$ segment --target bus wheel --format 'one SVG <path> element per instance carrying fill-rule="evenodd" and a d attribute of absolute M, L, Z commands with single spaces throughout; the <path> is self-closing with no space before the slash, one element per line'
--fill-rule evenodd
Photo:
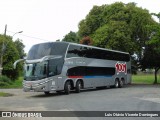
<path fill-rule="evenodd" d="M 48 91 L 43 92 L 46 94 L 44 95 L 49 95 L 51 93 Z"/>
<path fill-rule="evenodd" d="M 70 82 L 68 81 L 65 83 L 64 90 L 67 95 L 70 94 L 71 86 Z"/>
<path fill-rule="evenodd" d="M 119 86 L 117 87 L 122 88 L 123 86 L 123 80 L 119 80 Z"/>
<path fill-rule="evenodd" d="M 119 86 L 119 80 L 117 79 L 116 78 L 114 88 L 118 88 Z"/>
<path fill-rule="evenodd" d="M 80 93 L 81 85 L 81 81 L 79 79 L 76 83 L 76 86 L 75 91 L 78 93 Z"/>

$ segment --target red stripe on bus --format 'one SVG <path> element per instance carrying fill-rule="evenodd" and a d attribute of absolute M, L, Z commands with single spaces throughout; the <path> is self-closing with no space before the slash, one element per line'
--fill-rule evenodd
<path fill-rule="evenodd" d="M 83 78 L 83 76 L 68 76 L 68 78 Z"/>

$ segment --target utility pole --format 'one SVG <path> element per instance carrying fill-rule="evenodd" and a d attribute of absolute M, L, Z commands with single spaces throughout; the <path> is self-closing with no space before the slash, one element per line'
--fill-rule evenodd
<path fill-rule="evenodd" d="M 0 75 L 2 75 L 3 65 L 3 57 L 5 45 L 4 44 L 4 39 L 3 41 L 1 50 L 0 63 Z M 7 25 L 5 25 L 4 36 L 5 39 L 6 37 Z"/>
<path fill-rule="evenodd" d="M 7 27 L 7 23 L 5 26 L 4 36 L 6 36 Z"/>

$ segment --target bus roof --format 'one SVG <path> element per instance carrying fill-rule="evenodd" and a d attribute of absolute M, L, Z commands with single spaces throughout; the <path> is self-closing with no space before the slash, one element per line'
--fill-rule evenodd
<path fill-rule="evenodd" d="M 128 54 L 130 54 L 128 52 L 124 52 L 116 50 L 114 50 L 103 48 L 92 46 L 80 44 L 69 42 L 54 42 L 57 43 L 63 43 L 61 44 L 65 43 L 66 45 L 66 43 L 78 46 L 88 47 L 98 49 L 110 51 L 119 53 Z"/>
<path fill-rule="evenodd" d="M 62 41 L 64 42 L 58 41 L 54 42 L 45 42 L 48 43 L 55 43 L 68 44 L 79 46 L 88 47 L 102 50 L 110 51 L 119 53 L 128 54 L 130 53 L 126 52 L 115 50 L 103 48 L 92 46 L 80 44 L 76 43 L 68 42 Z M 44 43 L 39 43 L 39 44 L 43 44 Z M 38 44 L 37 44 L 37 45 L 38 45 Z"/>

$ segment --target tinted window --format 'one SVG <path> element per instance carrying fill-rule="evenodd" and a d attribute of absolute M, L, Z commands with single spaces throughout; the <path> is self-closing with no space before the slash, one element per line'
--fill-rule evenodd
<path fill-rule="evenodd" d="M 53 76 L 61 74 L 62 69 L 63 65 L 63 59 L 62 58 L 60 59 L 55 59 L 49 60 L 48 65 L 49 66 L 48 69 L 48 73 L 49 77 L 52 76 Z"/>
<path fill-rule="evenodd" d="M 81 57 L 80 54 L 80 49 L 81 47 L 80 46 L 76 46 L 70 45 L 69 50 L 68 48 L 67 58 L 74 57 Z"/>
<path fill-rule="evenodd" d="M 112 51 L 103 50 L 89 47 L 79 46 L 74 45 L 70 45 L 68 50 L 66 58 L 67 56 L 67 58 L 74 57 L 85 57 L 89 58 L 102 59 L 110 60 L 123 61 L 130 61 L 130 57 L 129 54 L 125 54 Z"/>
<path fill-rule="evenodd" d="M 79 67 L 70 68 L 67 73 L 68 76 L 99 76 L 114 75 L 115 73 L 115 68 L 105 67 L 92 67 L 78 66 Z"/>
<path fill-rule="evenodd" d="M 68 48 L 68 43 L 54 42 L 48 42 L 50 43 L 45 43 L 39 44 L 32 46 L 32 47 L 29 52 L 27 58 L 27 60 L 39 59 L 45 56 L 50 55 L 60 55 L 64 56 L 66 52 L 67 46 Z"/>
<path fill-rule="evenodd" d="M 45 44 L 38 44 L 33 46 L 30 50 L 27 57 L 28 60 L 39 59 L 45 56 L 50 54 L 51 50 L 51 46 L 52 48 L 51 44 L 47 43 L 43 43 Z"/>

